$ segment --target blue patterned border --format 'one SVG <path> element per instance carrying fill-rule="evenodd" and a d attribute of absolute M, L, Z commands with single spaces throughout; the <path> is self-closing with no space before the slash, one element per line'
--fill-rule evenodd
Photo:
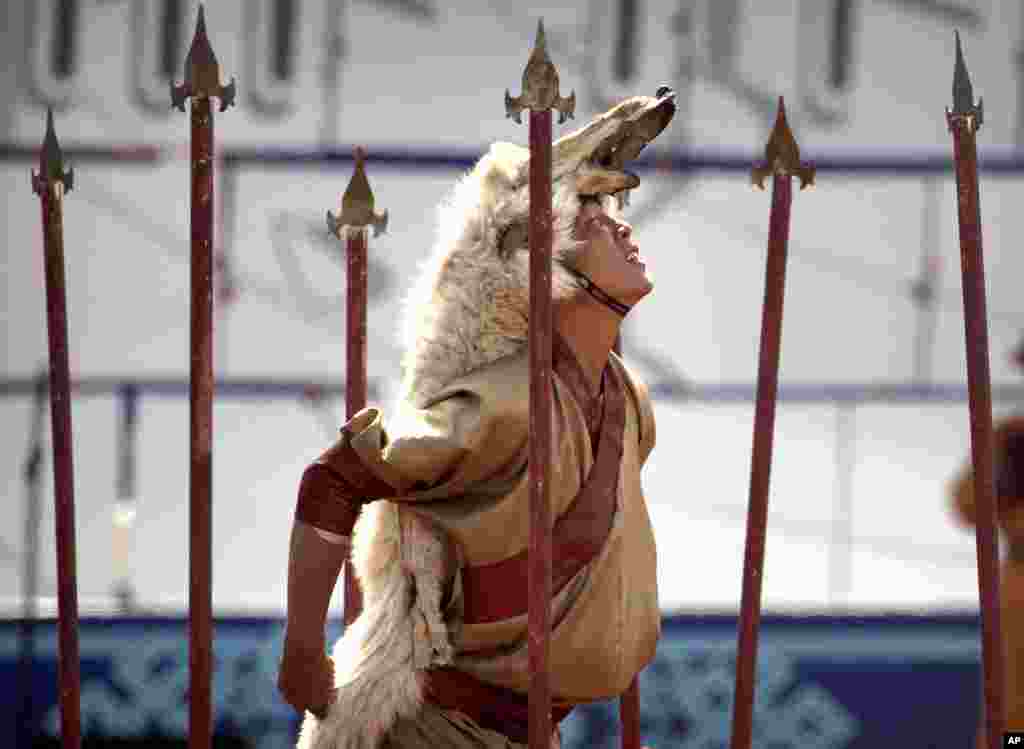
<path fill-rule="evenodd" d="M 767 749 L 892 749 L 970 746 L 978 713 L 979 665 L 979 625 L 976 617 L 964 615 L 931 616 L 764 617 L 759 647 L 755 745 Z M 187 623 L 182 618 L 83 619 L 81 630 L 83 729 L 88 733 L 125 737 L 185 735 L 187 723 Z M 667 616 L 657 658 L 641 676 L 642 731 L 645 743 L 657 748 L 716 749 L 727 747 L 732 710 L 736 625 L 734 616 Z M 297 725 L 295 713 L 278 698 L 275 685 L 283 625 L 278 618 L 230 618 L 216 622 L 214 697 L 217 732 L 244 738 L 255 749 L 285 748 L 292 743 Z M 21 622 L 0 622 L 0 734 L 29 742 L 34 734 L 57 734 L 56 681 L 56 632 L 52 620 L 35 624 L 31 640 L 34 656 L 30 664 L 21 657 L 28 632 Z M 578 709 L 562 727 L 568 747 L 615 747 L 618 733 L 616 704 L 600 703 Z"/>

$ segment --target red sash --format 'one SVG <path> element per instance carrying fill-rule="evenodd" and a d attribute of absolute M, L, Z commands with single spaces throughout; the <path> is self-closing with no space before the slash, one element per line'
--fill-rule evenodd
<path fill-rule="evenodd" d="M 440 667 L 420 671 L 420 677 L 427 700 L 443 710 L 456 710 L 471 718 L 479 726 L 502 734 L 516 743 L 528 744 L 529 707 L 527 695 L 480 681 L 466 673 L 450 667 Z M 573 709 L 567 706 L 551 705 L 552 727 L 556 730 L 558 725 Z"/>
<path fill-rule="evenodd" d="M 552 532 L 552 590 L 555 595 L 600 552 L 611 530 L 616 510 L 623 443 L 626 397 L 623 381 L 610 363 L 604 371 L 605 404 L 593 466 L 579 492 L 565 512 L 555 521 Z M 495 563 L 468 567 L 462 569 L 462 583 L 464 596 L 464 621 L 469 624 L 494 622 L 525 614 L 528 606 L 527 568 L 528 548 L 516 555 Z"/>

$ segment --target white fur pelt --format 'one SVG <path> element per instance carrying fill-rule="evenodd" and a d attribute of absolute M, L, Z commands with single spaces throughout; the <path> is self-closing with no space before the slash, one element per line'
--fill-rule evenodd
<path fill-rule="evenodd" d="M 524 349 L 527 344 L 529 299 L 529 251 L 524 230 L 510 247 L 501 243 L 510 227 L 528 227 L 530 150 L 512 143 L 496 142 L 456 187 L 449 199 L 441 204 L 438 238 L 405 302 L 399 338 L 404 348 L 401 400 L 422 408 L 436 392 L 461 375 Z M 611 166 L 605 157 L 622 147 L 624 159 L 632 158 L 669 123 L 675 110 L 672 97 L 637 96 L 628 98 L 552 144 L 552 296 L 556 302 L 581 294 L 579 282 L 570 271 L 581 246 L 572 236 L 582 193 L 601 201 L 606 212 L 617 216 L 620 207 L 612 193 L 635 186 L 639 179 Z"/>
<path fill-rule="evenodd" d="M 451 579 L 459 563 L 456 545 L 446 538 L 443 530 L 406 508 L 384 500 L 367 506 L 362 513 L 354 535 L 352 558 L 363 590 L 363 611 L 334 647 L 336 697 L 322 721 L 307 712 L 298 743 L 298 749 L 373 749 L 399 719 L 416 716 L 424 697 L 417 672 L 430 666 L 451 664 L 454 649 L 440 609 L 445 581 Z"/>
<path fill-rule="evenodd" d="M 526 227 L 529 211 L 529 150 L 511 143 L 494 143 L 475 168 L 458 183 L 450 198 L 440 206 L 438 238 L 405 302 L 400 334 L 404 352 L 401 400 L 421 408 L 434 393 L 459 376 L 524 349 L 527 343 L 529 299 L 529 251 L 525 241 L 505 254 L 498 248 L 504 232 L 511 226 Z M 552 191 L 553 245 L 552 283 L 554 300 L 566 299 L 580 292 L 579 283 L 566 267 L 572 267 L 580 244 L 572 235 L 580 204 L 574 173 L 554 182 Z M 616 202 L 608 195 L 602 199 L 610 209 Z"/>

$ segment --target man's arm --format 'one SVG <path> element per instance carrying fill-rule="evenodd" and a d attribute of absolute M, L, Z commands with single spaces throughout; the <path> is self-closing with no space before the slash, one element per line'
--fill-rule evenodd
<path fill-rule="evenodd" d="M 310 710 L 317 714 L 329 703 L 333 687 L 333 665 L 326 655 L 325 624 L 331 595 L 350 548 L 348 537 L 342 536 L 326 540 L 316 527 L 296 518 L 293 524 L 290 545 L 287 590 L 287 620 L 284 649 L 278 683 L 279 688 L 285 700 L 299 711 Z"/>
<path fill-rule="evenodd" d="M 511 398 L 504 392 L 486 398 L 463 385 L 441 394 L 438 401 L 425 408 L 402 411 L 395 438 L 388 439 L 379 410 L 367 408 L 347 423 L 340 439 L 304 472 L 299 490 L 290 546 L 285 644 L 278 684 L 286 701 L 298 709 L 317 713 L 332 699 L 333 665 L 325 653 L 325 624 L 330 598 L 350 548 L 349 541 L 361 504 L 381 498 L 397 501 L 417 501 L 448 482 L 463 486 L 502 469 L 520 449 L 527 433 L 527 411 L 524 398 Z M 525 394 L 527 381 L 519 377 L 506 377 L 516 395 Z"/>
<path fill-rule="evenodd" d="M 305 470 L 300 486 L 290 543 L 287 591 L 287 619 L 284 650 L 278 681 L 279 688 L 286 701 L 300 711 L 308 710 L 318 714 L 329 703 L 333 687 L 333 662 L 326 656 L 325 625 L 330 599 L 340 572 L 349 554 L 351 533 L 357 517 L 359 504 L 353 497 L 352 487 L 328 465 L 318 461 Z M 330 456 L 337 448 L 332 448 L 324 456 Z"/>
<path fill-rule="evenodd" d="M 350 546 L 347 537 L 340 542 L 326 541 L 314 527 L 296 518 L 293 524 L 290 546 L 287 592 L 288 619 L 285 640 L 296 646 L 307 646 L 319 652 L 324 652 L 326 615 L 337 578 L 348 555 Z"/>

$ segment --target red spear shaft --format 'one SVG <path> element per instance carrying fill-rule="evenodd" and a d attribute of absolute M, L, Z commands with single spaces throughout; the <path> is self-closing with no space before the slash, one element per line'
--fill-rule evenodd
<path fill-rule="evenodd" d="M 976 106 L 957 31 L 955 35 L 956 59 L 953 86 L 953 109 L 946 112 L 947 124 L 952 134 L 957 188 L 970 420 L 974 487 L 977 507 L 976 544 L 982 636 L 986 739 L 981 745 L 996 749 L 1002 745 L 1002 725 L 1004 714 L 1003 676 L 998 557 L 995 492 L 992 411 L 984 267 L 980 213 L 980 198 L 977 173 L 976 133 L 983 121 L 983 107 L 981 99 Z"/>
<path fill-rule="evenodd" d="M 530 673 L 528 701 L 529 749 L 547 749 L 551 746 L 552 728 L 549 656 L 552 545 L 550 502 L 551 444 L 552 284 L 552 125 L 551 108 L 560 111 L 560 123 L 573 116 L 575 97 L 561 98 L 557 71 L 547 54 L 543 21 L 539 21 L 534 47 L 522 75 L 522 94 L 514 98 L 505 90 L 506 115 L 520 122 L 522 109 L 529 109 L 529 145 L 530 149 L 529 194 L 530 303 L 528 340 L 530 369 L 529 466 L 530 474 L 528 600 L 528 658 Z"/>
<path fill-rule="evenodd" d="M 800 176 L 802 187 L 813 182 L 814 169 L 801 164 L 798 147 L 786 121 L 784 103 L 780 96 L 777 118 L 766 148 L 766 165 L 753 168 L 753 183 L 763 189 L 763 179 L 770 174 L 774 177 L 769 229 L 752 455 L 752 460 L 736 670 L 736 684 L 731 745 L 731 749 L 750 749 L 752 737 L 754 687 L 766 535 L 767 515 L 777 391 L 787 251 L 792 193 L 791 176 Z"/>
<path fill-rule="evenodd" d="M 384 232 L 387 225 L 387 212 L 374 213 L 374 198 L 365 173 L 366 149 L 356 148 L 354 152 L 356 167 L 352 178 L 341 200 L 341 212 L 336 218 L 329 210 L 327 216 L 328 228 L 336 236 L 346 242 L 347 269 L 346 320 L 346 419 L 350 419 L 367 404 L 367 267 L 367 228 L 373 224 L 375 237 Z M 361 610 L 361 592 L 350 565 L 346 563 L 344 574 L 344 625 L 351 625 Z"/>
<path fill-rule="evenodd" d="M 55 518 L 58 585 L 59 672 L 58 676 L 62 745 L 66 749 L 78 749 L 81 745 L 80 696 L 80 655 L 79 650 L 72 436 L 63 227 L 63 196 L 73 188 L 73 170 L 64 171 L 63 159 L 54 129 L 52 110 L 48 110 L 46 134 L 40 154 L 40 173 L 32 175 L 32 185 L 41 202 L 43 231 L 49 353 L 49 371 L 55 501 Z"/>
<path fill-rule="evenodd" d="M 624 694 L 620 697 L 619 706 L 620 723 L 622 730 L 621 743 L 622 749 L 641 749 L 640 722 L 640 703 L 638 677 L 635 676 Z M 613 346 L 615 353 L 622 356 L 621 333 L 616 339 Z"/>
<path fill-rule="evenodd" d="M 189 652 L 190 674 L 189 699 L 189 745 L 191 749 L 205 749 L 212 745 L 213 721 L 212 688 L 212 415 L 214 382 L 212 360 L 213 338 L 213 254 L 214 118 L 210 98 L 217 95 L 222 112 L 234 102 L 235 82 L 221 87 L 219 66 L 206 34 L 204 11 L 200 4 L 194 38 L 185 62 L 185 83 L 171 87 L 172 105 L 183 111 L 185 99 L 191 96 L 191 208 L 190 439 Z"/>
<path fill-rule="evenodd" d="M 365 231 L 354 230 L 348 233 L 346 244 L 347 261 L 346 328 L 346 419 L 350 419 L 366 405 L 367 395 L 367 239 Z"/>
<path fill-rule="evenodd" d="M 528 654 L 530 671 L 528 746 L 533 749 L 550 746 L 552 730 L 549 654 L 552 546 L 550 507 L 551 427 L 552 307 L 551 303 L 552 269 L 551 257 L 552 223 L 551 156 L 552 119 L 550 110 L 529 112 L 530 175 L 529 184 L 530 312 L 528 341 L 530 372 L 530 428 L 529 462 L 530 480 L 528 585 L 530 589 L 528 612 Z"/>
<path fill-rule="evenodd" d="M 346 351 L 345 387 L 346 391 L 346 420 L 350 419 L 366 405 L 367 355 L 366 341 L 367 331 L 367 239 L 364 231 L 354 230 L 349 232 L 347 240 Z M 344 566 L 344 623 L 346 627 L 354 621 L 362 609 L 361 591 L 350 564 Z"/>

